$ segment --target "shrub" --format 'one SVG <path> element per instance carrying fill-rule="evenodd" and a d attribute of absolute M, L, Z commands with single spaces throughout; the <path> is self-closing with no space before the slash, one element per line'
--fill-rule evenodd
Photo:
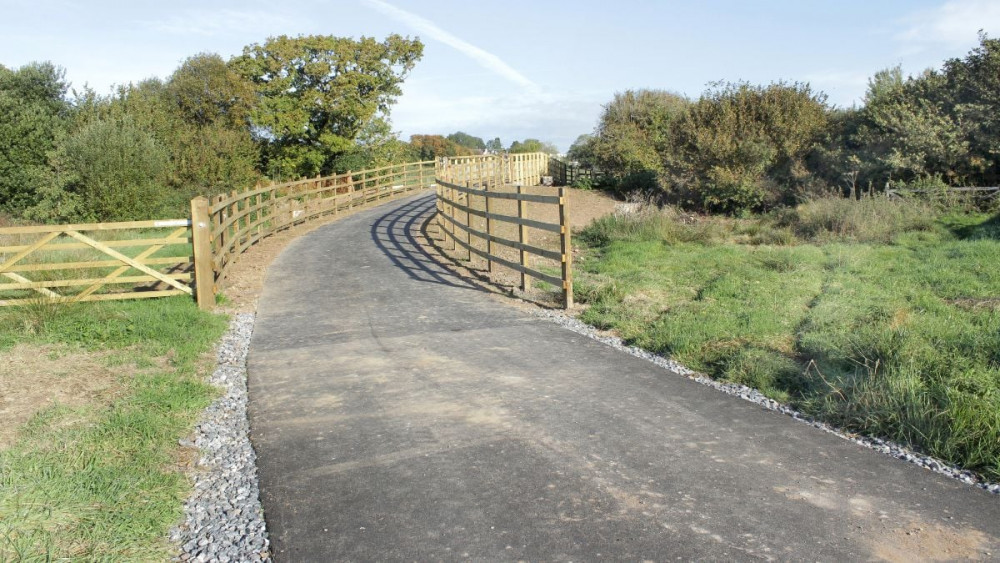
<path fill-rule="evenodd" d="M 150 219 L 159 210 L 165 195 L 163 188 L 169 165 L 169 157 L 166 150 L 148 133 L 136 126 L 128 117 L 118 120 L 97 120 L 87 124 L 70 136 L 63 145 L 57 158 L 58 165 L 67 178 L 66 189 L 79 195 L 87 218 L 102 221 Z"/>
<path fill-rule="evenodd" d="M 871 197 L 855 200 L 834 197 L 815 200 L 777 214 L 777 225 L 788 227 L 801 238 L 820 241 L 833 240 L 847 240 L 861 242 L 891 242 L 897 235 L 911 231 L 927 231 L 932 229 L 937 214 L 931 206 L 917 201 L 904 201 L 892 200 L 882 197 Z"/>

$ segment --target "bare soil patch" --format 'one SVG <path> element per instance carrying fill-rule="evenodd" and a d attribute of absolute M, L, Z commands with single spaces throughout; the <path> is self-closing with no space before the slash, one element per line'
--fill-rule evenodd
<path fill-rule="evenodd" d="M 0 363 L 0 450 L 13 444 L 21 427 L 35 414 L 54 405 L 75 407 L 86 405 L 105 405 L 110 403 L 121 389 L 120 371 L 106 365 L 104 354 L 74 350 L 64 346 L 48 345 L 34 345 L 21 343 L 4 352 L 4 361 Z"/>

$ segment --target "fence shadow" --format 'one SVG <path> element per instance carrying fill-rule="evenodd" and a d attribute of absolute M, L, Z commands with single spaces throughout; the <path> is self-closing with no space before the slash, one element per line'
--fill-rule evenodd
<path fill-rule="evenodd" d="M 407 203 L 380 216 L 372 225 L 370 230 L 371 238 L 376 245 L 395 265 L 412 279 L 423 282 L 488 292 L 487 288 L 450 270 L 442 261 L 428 250 L 428 243 L 432 242 L 427 231 L 427 226 L 433 217 L 436 207 L 436 195 L 432 194 Z"/>

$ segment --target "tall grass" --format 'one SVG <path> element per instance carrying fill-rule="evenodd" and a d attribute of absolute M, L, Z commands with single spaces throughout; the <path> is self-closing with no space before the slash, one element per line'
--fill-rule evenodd
<path fill-rule="evenodd" d="M 578 277 L 578 296 L 588 304 L 583 320 L 618 331 L 627 341 L 667 354 L 715 377 L 748 385 L 810 413 L 864 433 L 892 438 L 992 477 L 1000 479 L 1000 267 L 1000 241 L 995 237 L 997 217 L 964 209 L 947 209 L 918 202 L 821 200 L 775 214 L 749 219 L 690 218 L 668 210 L 607 219 L 592 226 L 579 238 L 591 246 Z"/>

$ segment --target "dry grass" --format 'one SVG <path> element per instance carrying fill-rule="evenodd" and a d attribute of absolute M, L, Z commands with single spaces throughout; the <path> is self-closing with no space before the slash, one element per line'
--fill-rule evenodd
<path fill-rule="evenodd" d="M 107 406 L 121 390 L 119 375 L 108 366 L 102 353 L 82 351 L 59 345 L 44 345 L 21 343 L 4 352 L 4 361 L 0 363 L 0 450 L 13 444 L 21 427 L 37 413 L 54 406 L 72 407 L 89 406 Z"/>

